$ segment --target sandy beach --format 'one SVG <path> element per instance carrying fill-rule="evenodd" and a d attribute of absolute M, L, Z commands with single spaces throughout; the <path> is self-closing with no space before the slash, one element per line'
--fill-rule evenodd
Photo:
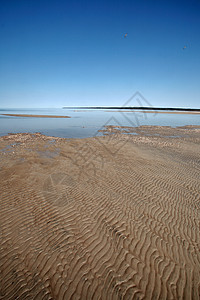
<path fill-rule="evenodd" d="M 161 113 L 162 115 L 162 113 L 167 114 L 200 114 L 200 111 L 161 111 L 157 110 L 149 111 L 141 110 L 139 111 L 140 110 L 134 112 L 150 113 L 155 113 L 153 114 L 157 113 Z M 131 112 L 133 112 L 132 110 Z"/>
<path fill-rule="evenodd" d="M 122 108 L 121 110 L 111 110 L 108 112 L 121 112 L 125 113 L 129 112 L 136 113 L 136 112 L 143 113 L 147 113 L 147 114 L 149 113 L 158 114 L 156 113 L 161 114 L 195 114 L 193 115 L 198 114 L 200 114 L 200 111 L 169 111 L 165 110 L 167 111 L 153 110 L 152 108 L 152 111 L 148 110 L 126 110 Z M 106 110 L 103 112 L 107 112 Z"/>
<path fill-rule="evenodd" d="M 48 115 L 42 115 L 26 114 L 1 114 L 7 116 L 23 117 L 42 118 L 70 118 L 70 116 L 64 116 Z"/>
<path fill-rule="evenodd" d="M 155 126 L 143 126 L 136 128 L 107 126 L 104 131 L 105 136 L 82 139 L 66 139 L 45 136 L 39 133 L 33 134 L 11 134 L 0 138 L 0 275 L 0 300 L 17 299 L 106 299 L 199 299 L 200 289 L 200 126 L 185 126 L 176 128 Z"/>

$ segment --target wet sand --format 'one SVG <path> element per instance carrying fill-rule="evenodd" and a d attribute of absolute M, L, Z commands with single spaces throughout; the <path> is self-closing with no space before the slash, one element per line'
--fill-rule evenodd
<path fill-rule="evenodd" d="M 105 136 L 85 139 L 66 139 L 50 137 L 39 134 L 16 134 L 0 137 L 0 237 L 1 241 L 0 256 L 0 299 L 174 299 L 199 299 L 200 287 L 200 183 L 200 126 L 188 126 L 176 128 L 154 126 L 142 126 L 138 128 L 108 126 L 105 130 Z"/>
<path fill-rule="evenodd" d="M 42 118 L 70 118 L 70 116 L 63 116 L 47 115 L 41 115 L 25 114 L 0 114 L 3 115 L 8 116 L 23 117 Z"/>

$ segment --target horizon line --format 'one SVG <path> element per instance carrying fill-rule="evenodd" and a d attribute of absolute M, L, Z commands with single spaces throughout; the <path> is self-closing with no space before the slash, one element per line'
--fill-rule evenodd
<path fill-rule="evenodd" d="M 153 110 L 151 111 L 158 110 L 169 110 L 186 111 L 200 111 L 200 108 L 193 108 L 185 107 L 187 108 L 181 107 L 158 107 L 140 106 L 131 106 L 127 107 L 119 106 L 64 106 L 63 109 L 116 109 L 123 110 L 130 109 L 134 110 L 138 109 L 143 110 Z"/>

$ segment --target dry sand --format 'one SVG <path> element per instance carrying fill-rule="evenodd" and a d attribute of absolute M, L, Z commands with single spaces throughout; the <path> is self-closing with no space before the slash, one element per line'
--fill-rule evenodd
<path fill-rule="evenodd" d="M 47 115 L 41 115 L 25 114 L 3 114 L 1 115 L 10 116 L 23 117 L 27 117 L 42 118 L 70 118 L 70 116 L 63 116 Z"/>
<path fill-rule="evenodd" d="M 170 127 L 154 127 L 142 126 L 136 130 L 138 135 L 126 134 L 134 131 L 130 128 L 120 128 L 109 126 L 106 131 L 108 135 L 103 137 L 83 139 L 67 139 L 47 137 L 40 134 L 14 134 L 0 138 L 0 237 L 1 241 L 0 256 L 0 299 L 134 299 L 199 299 L 200 289 L 200 233 L 199 229 L 200 213 L 200 128 L 191 126 L 174 129 Z"/>

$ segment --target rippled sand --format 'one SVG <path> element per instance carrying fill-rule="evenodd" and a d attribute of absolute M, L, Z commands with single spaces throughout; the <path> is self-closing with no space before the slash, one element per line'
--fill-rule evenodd
<path fill-rule="evenodd" d="M 136 130 L 137 136 L 131 128 L 115 128 L 111 126 L 106 129 L 107 136 L 77 140 L 46 137 L 39 134 L 14 134 L 0 138 L 0 237 L 1 241 L 0 256 L 0 299 L 175 299 L 199 299 L 200 289 L 200 233 L 199 229 L 200 213 L 200 129 L 195 127 L 185 127 L 174 129 L 167 127 L 152 127 L 142 126 Z"/>

